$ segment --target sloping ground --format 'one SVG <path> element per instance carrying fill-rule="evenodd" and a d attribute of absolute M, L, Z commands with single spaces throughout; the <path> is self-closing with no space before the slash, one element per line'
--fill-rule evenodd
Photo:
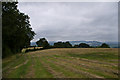
<path fill-rule="evenodd" d="M 55 49 L 49 49 L 32 52 L 26 53 L 25 54 L 12 56 L 11 58 L 7 58 L 3 60 L 3 78 L 118 78 L 118 49 L 106 48 L 57 48 Z"/>

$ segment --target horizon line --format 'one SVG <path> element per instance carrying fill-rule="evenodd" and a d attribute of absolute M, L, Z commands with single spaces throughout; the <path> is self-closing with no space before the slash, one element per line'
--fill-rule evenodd
<path fill-rule="evenodd" d="M 104 42 L 120 42 L 120 41 L 104 41 L 92 40 L 55 40 L 57 41 L 53 40 L 47 40 L 48 42 L 52 41 L 56 42 L 60 42 L 73 41 L 91 41 Z M 32 42 L 37 42 L 35 41 L 29 41 Z"/>

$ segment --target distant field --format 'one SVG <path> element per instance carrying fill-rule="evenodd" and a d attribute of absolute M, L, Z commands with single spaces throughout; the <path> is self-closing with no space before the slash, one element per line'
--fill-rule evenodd
<path fill-rule="evenodd" d="M 3 71 L 3 77 L 6 78 L 118 78 L 118 49 L 116 48 L 58 48 L 54 49 L 49 49 L 32 52 L 24 53 L 15 55 L 11 57 L 4 59 L 3 58 L 3 63 L 2 67 Z"/>
<path fill-rule="evenodd" d="M 22 53 L 25 53 L 26 50 L 34 49 L 34 47 L 30 47 L 28 48 L 24 48 L 22 49 Z M 40 49 L 44 47 L 42 47 L 35 47 L 35 49 Z"/>

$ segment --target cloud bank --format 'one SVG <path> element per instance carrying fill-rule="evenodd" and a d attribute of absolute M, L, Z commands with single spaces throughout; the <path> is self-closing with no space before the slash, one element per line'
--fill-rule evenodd
<path fill-rule="evenodd" d="M 18 9 L 22 12 L 30 16 L 30 22 L 31 26 L 35 32 L 36 33 L 36 37 L 35 35 L 33 42 L 38 40 L 39 38 L 44 37 L 48 39 L 50 41 L 56 41 L 63 40 L 61 41 L 72 40 L 86 40 L 105 41 L 117 41 L 118 39 L 118 3 L 116 2 L 20 2 L 18 5 Z"/>

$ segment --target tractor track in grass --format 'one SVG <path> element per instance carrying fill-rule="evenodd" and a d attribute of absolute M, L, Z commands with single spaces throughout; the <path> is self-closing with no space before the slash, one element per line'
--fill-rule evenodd
<path fill-rule="evenodd" d="M 118 64 L 110 63 L 97 61 L 88 59 L 82 58 L 69 57 L 69 58 L 74 59 L 85 61 L 93 63 L 101 64 L 105 64 L 111 66 L 116 66 L 117 68 Z M 66 57 L 66 56 L 65 55 L 65 57 Z"/>
<path fill-rule="evenodd" d="M 8 71 L 2 74 L 5 76 L 9 75 L 12 71 L 28 63 L 29 60 L 26 60 L 25 62 L 14 67 L 8 70 Z"/>
<path fill-rule="evenodd" d="M 13 62 L 7 67 L 3 69 L 2 73 L 5 77 L 6 76 L 14 70 L 22 66 L 23 65 L 27 64 L 28 60 L 27 57 L 22 55 L 21 57 L 23 57 L 25 61 L 24 63 L 18 64 L 16 66 L 12 67 L 13 65 L 19 61 L 19 59 L 20 59 L 22 58 L 18 58 L 15 62 Z"/>
<path fill-rule="evenodd" d="M 109 63 L 105 62 L 95 61 L 87 59 L 82 58 L 81 60 L 79 57 L 79 61 L 80 60 L 86 61 L 94 63 L 104 64 L 117 67 L 118 65 L 119 64 Z"/>
<path fill-rule="evenodd" d="M 72 72 L 69 69 L 64 69 L 64 67 L 61 67 L 60 65 L 57 65 L 50 61 L 49 60 L 48 58 L 45 58 L 51 67 L 54 68 L 58 72 L 62 73 L 65 77 L 62 77 L 62 78 L 88 78 L 86 76 L 81 74 L 81 75 L 77 74 L 75 72 Z M 56 68 L 56 69 L 55 68 Z"/>
<path fill-rule="evenodd" d="M 105 68 L 102 67 L 101 69 L 101 66 L 93 65 L 95 66 L 89 65 L 89 63 L 84 62 L 80 61 L 70 60 L 56 57 L 52 57 L 60 61 L 63 61 L 74 64 L 74 65 L 79 66 L 86 68 L 89 68 L 97 71 L 101 71 L 109 73 L 112 73 L 113 76 L 113 74 L 117 76 L 118 76 L 118 71 L 116 70 L 110 69 L 103 67 Z"/>
<path fill-rule="evenodd" d="M 85 61 L 86 62 L 98 64 L 106 66 L 111 66 L 118 67 L 118 63 L 111 63 L 103 62 L 92 60 L 87 59 L 83 58 L 80 58 L 70 57 L 66 55 L 67 56 L 60 55 L 59 57 L 63 58 L 63 57 L 68 59 L 81 61 Z"/>
<path fill-rule="evenodd" d="M 73 49 L 69 48 L 65 49 L 64 48 L 62 49 L 56 49 L 44 50 L 32 52 L 30 52 L 20 56 L 13 56 L 13 58 L 9 57 L 11 58 L 4 59 L 3 64 L 4 64 L 2 74 L 3 72 L 3 78 L 86 78 L 84 79 L 91 78 L 99 78 L 102 80 L 107 80 L 107 78 L 118 78 L 118 72 L 117 68 L 118 68 L 117 62 L 117 58 L 110 58 L 110 61 L 109 59 L 103 60 L 98 56 L 99 57 L 95 59 L 93 58 L 88 57 L 90 56 L 82 57 L 71 55 L 70 57 L 69 53 L 82 54 L 87 53 L 92 50 L 90 49 Z M 103 53 L 103 49 L 100 50 L 96 49 L 95 48 L 96 52 L 100 52 L 102 50 Z M 108 49 L 104 50 L 109 53 L 112 50 L 106 50 Z M 113 54 L 115 53 L 117 52 L 113 52 Z M 93 52 L 95 52 L 94 49 Z M 8 62 L 6 61 L 9 60 Z"/>
<path fill-rule="evenodd" d="M 65 64 L 62 60 L 61 64 L 60 62 L 57 62 L 51 59 L 47 59 L 56 65 L 59 65 L 65 68 L 66 69 L 76 73 L 77 74 L 81 74 L 85 75 L 90 78 L 104 78 L 104 77 L 93 74 L 91 74 L 91 73 L 80 70 L 74 68 L 70 65 Z M 67 65 L 67 66 L 66 67 L 66 65 Z"/>
<path fill-rule="evenodd" d="M 26 60 L 25 62 L 14 67 L 13 70 L 18 68 L 22 66 L 23 65 L 27 64 L 29 60 Z"/>
<path fill-rule="evenodd" d="M 77 67 L 77 66 L 81 66 L 83 68 L 87 70 L 88 69 L 92 70 L 92 73 L 94 71 L 96 72 L 96 71 L 101 73 L 101 70 L 97 70 L 102 68 L 98 68 L 96 67 L 97 69 L 95 70 L 95 68 L 91 68 L 92 66 L 86 66 L 86 64 L 83 64 L 81 65 L 81 64 L 78 64 L 76 65 L 77 60 L 76 62 L 69 62 L 69 60 L 67 62 L 66 59 L 64 60 L 63 59 L 60 59 L 58 61 L 60 61 L 60 62 L 65 62 L 69 64 L 71 64 Z M 107 69 L 108 72 L 106 72 L 103 70 L 104 73 L 104 76 L 108 77 L 109 76 L 111 79 L 110 74 L 112 77 L 115 77 L 115 78 L 118 77 L 118 73 L 117 73 L 118 71 L 117 72 L 114 72 L 112 74 L 109 72 L 109 69 Z M 55 58 L 57 60 L 58 58 Z M 54 58 L 54 57 L 51 57 Z M 106 70 L 106 69 L 105 69 Z M 103 75 L 102 76 L 103 76 Z"/>
<path fill-rule="evenodd" d="M 71 59 L 74 59 L 84 61 L 91 62 L 91 63 L 104 64 L 111 66 L 116 66 L 117 68 L 118 64 L 119 63 L 115 63 L 105 62 L 101 62 L 97 60 L 92 60 L 83 58 L 73 57 L 72 57 L 68 55 L 57 55 L 57 56 L 61 57 L 59 56 Z"/>
<path fill-rule="evenodd" d="M 46 69 L 55 77 L 53 78 L 64 78 L 65 77 L 61 72 L 57 72 L 51 67 L 49 66 L 51 65 L 46 64 L 42 59 L 41 62 Z"/>
<path fill-rule="evenodd" d="M 31 66 L 30 64 L 27 74 L 26 73 L 25 78 L 34 78 L 35 76 L 35 72 L 34 67 L 35 63 L 35 59 L 32 55 L 31 60 L 32 58 L 31 62 Z"/>
<path fill-rule="evenodd" d="M 118 62 L 117 64 L 111 63 L 102 62 L 98 61 L 88 60 L 90 59 L 80 58 L 70 57 L 66 55 L 66 56 L 61 55 L 57 55 L 57 58 L 61 58 L 68 59 L 74 61 L 78 60 L 77 61 L 77 62 L 82 61 L 88 63 L 96 64 L 100 66 L 108 67 L 112 68 L 110 67 L 118 67 Z M 54 56 L 55 58 L 55 55 Z M 111 66 L 111 64 L 112 64 L 112 65 Z"/>
<path fill-rule="evenodd" d="M 9 70 L 10 69 L 13 64 L 14 66 L 14 63 L 18 62 L 21 58 L 22 56 L 23 58 L 23 55 L 19 57 L 19 58 L 12 62 L 8 64 L 9 66 L 3 68 L 2 70 L 4 73 L 5 70 Z"/>

